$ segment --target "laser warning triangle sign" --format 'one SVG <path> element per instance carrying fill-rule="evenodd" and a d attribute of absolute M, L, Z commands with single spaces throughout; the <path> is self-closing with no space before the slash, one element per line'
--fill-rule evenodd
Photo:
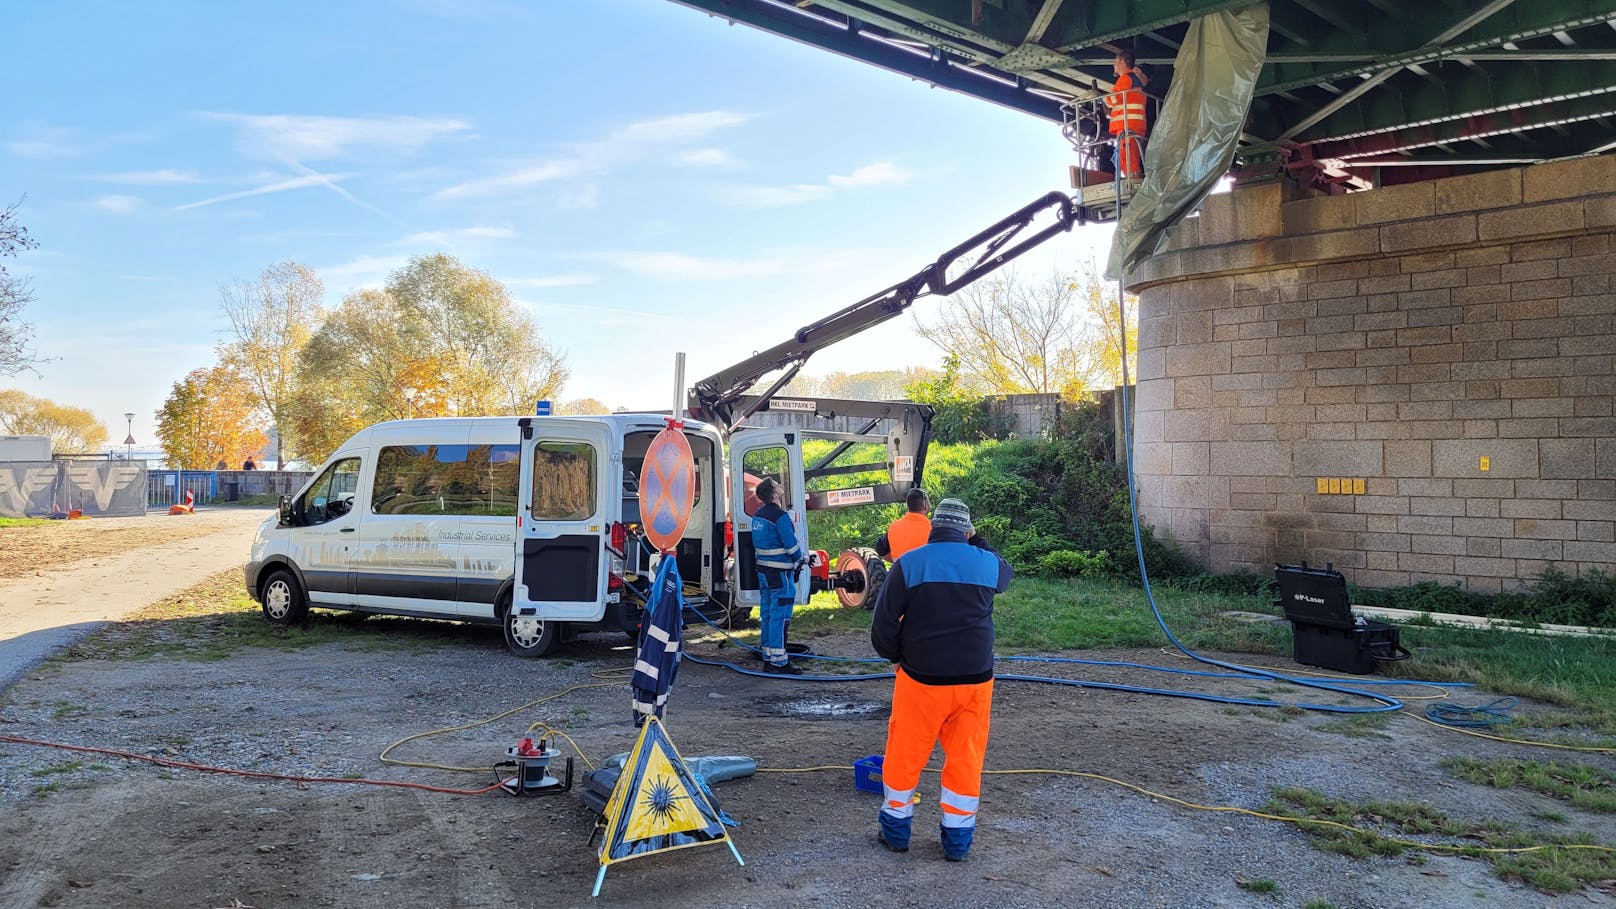
<path fill-rule="evenodd" d="M 716 810 L 677 751 L 658 718 L 649 715 L 625 763 L 605 810 L 605 832 L 599 857 L 601 864 L 593 895 L 598 896 L 608 865 L 637 857 L 698 846 L 726 843 L 739 862 L 744 865 Z"/>

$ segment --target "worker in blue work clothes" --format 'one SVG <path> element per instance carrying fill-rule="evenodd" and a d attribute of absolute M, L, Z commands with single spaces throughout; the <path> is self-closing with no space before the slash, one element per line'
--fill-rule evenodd
<path fill-rule="evenodd" d="M 752 538 L 755 560 L 759 577 L 761 641 L 766 672 L 799 676 L 802 671 L 790 664 L 786 649 L 786 630 L 792 616 L 796 589 L 796 575 L 804 559 L 802 548 L 797 539 L 792 519 L 778 504 L 780 486 L 772 479 L 765 479 L 756 486 L 755 494 L 762 503 L 752 517 Z"/>

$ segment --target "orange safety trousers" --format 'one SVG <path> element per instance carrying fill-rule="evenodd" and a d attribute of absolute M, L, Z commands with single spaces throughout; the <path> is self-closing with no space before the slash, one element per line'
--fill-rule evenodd
<path fill-rule="evenodd" d="M 882 813 L 894 818 L 912 818 L 913 798 L 923 770 L 939 740 L 944 750 L 940 800 L 943 827 L 974 828 L 979 801 L 981 776 L 989 734 L 993 681 L 960 685 L 925 685 L 912 679 L 897 667 L 882 773 L 885 798 Z"/>

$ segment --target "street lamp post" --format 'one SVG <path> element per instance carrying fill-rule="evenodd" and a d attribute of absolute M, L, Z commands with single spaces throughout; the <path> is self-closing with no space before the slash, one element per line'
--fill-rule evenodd
<path fill-rule="evenodd" d="M 123 414 L 126 418 L 126 438 L 124 442 L 126 446 L 126 461 L 132 461 L 132 446 L 136 443 L 132 433 L 132 421 L 135 415 L 133 412 Z"/>
<path fill-rule="evenodd" d="M 413 387 L 406 387 L 401 390 L 407 406 L 407 417 L 413 420 L 413 402 L 418 394 L 418 390 Z"/>

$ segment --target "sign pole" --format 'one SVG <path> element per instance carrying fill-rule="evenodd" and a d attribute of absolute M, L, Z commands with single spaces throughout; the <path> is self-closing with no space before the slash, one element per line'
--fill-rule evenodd
<path fill-rule="evenodd" d="M 673 421 L 682 421 L 686 402 L 685 377 L 685 364 L 686 354 L 682 352 L 675 352 L 674 399 L 671 413 Z"/>

